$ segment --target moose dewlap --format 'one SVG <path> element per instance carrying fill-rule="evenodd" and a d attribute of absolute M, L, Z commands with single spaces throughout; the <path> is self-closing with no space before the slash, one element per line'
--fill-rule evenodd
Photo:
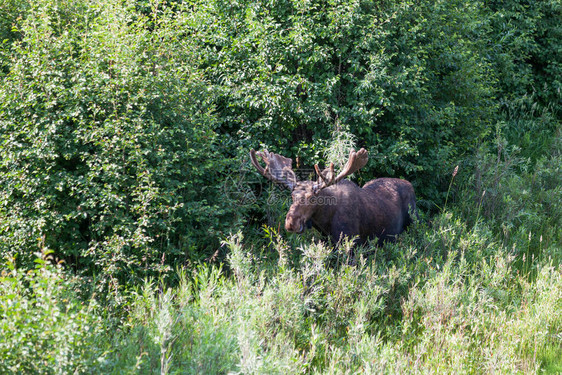
<path fill-rule="evenodd" d="M 402 179 L 390 178 L 379 178 L 368 182 L 362 188 L 345 178 L 366 165 L 368 158 L 367 151 L 363 148 L 358 151 L 351 151 L 347 162 L 342 171 L 336 176 L 333 164 L 321 172 L 316 164 L 315 169 L 318 176 L 318 181 L 298 181 L 292 167 L 292 159 L 266 151 L 256 152 L 253 148 L 250 152 L 251 162 L 261 175 L 291 190 L 293 202 L 286 216 L 285 227 L 287 231 L 301 233 L 310 224 L 322 233 L 329 235 L 335 245 L 343 236 L 358 237 L 358 242 L 362 243 L 377 238 L 379 244 L 386 240 L 393 241 L 412 221 L 410 213 L 417 214 L 414 190 L 410 182 Z M 260 165 L 257 157 L 261 158 L 265 164 L 265 168 Z"/>

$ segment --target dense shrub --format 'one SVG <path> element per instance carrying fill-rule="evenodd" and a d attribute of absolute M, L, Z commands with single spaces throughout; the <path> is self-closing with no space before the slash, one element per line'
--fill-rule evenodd
<path fill-rule="evenodd" d="M 97 360 L 96 338 L 100 335 L 105 335 L 109 326 L 105 324 L 100 313 L 99 305 L 93 299 L 86 303 L 78 297 L 79 283 L 62 270 L 61 266 L 54 266 L 42 257 L 36 257 L 34 269 L 18 268 L 11 259 L 2 259 L 2 273 L 0 277 L 0 358 L 0 372 L 6 373 L 62 374 L 67 373 L 85 373 Z"/>
<path fill-rule="evenodd" d="M 487 2 L 490 32 L 487 37 L 490 48 L 489 59 L 498 78 L 497 100 L 505 123 L 504 134 L 510 145 L 519 145 L 523 156 L 531 158 L 533 162 L 541 158 L 545 149 L 549 148 L 562 118 L 562 81 L 562 26 L 559 21 L 562 17 L 562 4 L 558 1 L 529 2 L 516 0 L 502 1 Z"/>
<path fill-rule="evenodd" d="M 0 372 L 47 373 L 399 373 L 560 372 L 562 368 L 562 217 L 561 194 L 562 136 L 560 110 L 561 8 L 559 0 L 529 1 L 292 0 L 276 1 L 64 0 L 4 1 L 0 5 L 0 318 Z M 248 148 L 264 146 L 295 158 L 301 168 L 322 160 L 340 162 L 351 146 L 368 148 L 372 160 L 356 177 L 362 181 L 381 175 L 408 177 L 416 186 L 423 218 L 391 245 L 334 248 L 305 235 L 278 233 L 288 200 L 281 190 L 265 187 L 247 161 Z"/>
<path fill-rule="evenodd" d="M 479 213 L 493 229 L 500 241 L 505 244 L 512 243 L 516 244 L 518 260 L 525 263 L 526 267 L 534 264 L 535 258 L 550 259 L 557 265 L 562 261 L 562 202 L 560 198 L 562 191 L 562 134 L 559 130 L 549 141 L 550 147 L 544 150 L 544 155 L 534 164 L 527 158 L 521 157 L 521 150 L 513 146 L 508 148 L 508 142 L 499 134 L 491 149 L 482 150 L 475 156 L 476 173 L 469 185 L 464 187 L 457 208 L 464 211 L 468 222 L 472 224 L 480 218 L 469 215 L 475 205 L 479 207 Z"/>
<path fill-rule="evenodd" d="M 367 177 L 385 175 L 412 177 L 421 196 L 432 202 L 439 202 L 443 172 L 457 160 L 471 152 L 478 141 L 488 134 L 495 110 L 493 101 L 495 78 L 487 60 L 487 42 L 476 37 L 487 32 L 485 15 L 479 2 L 420 2 L 331 1 L 240 2 L 206 1 L 198 4 L 188 30 L 203 52 L 202 66 L 209 78 L 220 90 L 217 109 L 221 123 L 221 132 L 238 138 L 242 148 L 258 147 L 260 143 L 294 157 L 298 156 L 309 165 L 318 161 L 335 130 L 346 130 L 357 136 L 359 146 L 368 148 L 373 160 L 363 171 Z"/>
<path fill-rule="evenodd" d="M 24 17 L 26 9 L 29 7 L 29 3 L 15 0 L 4 0 L 0 7 L 0 43 L 9 43 L 18 37 L 17 25 L 19 20 L 20 20 Z"/>
<path fill-rule="evenodd" d="M 34 3 L 27 18 L 19 25 L 23 38 L 9 50 L 9 72 L 3 76 L 0 88 L 0 218 L 0 247 L 3 254 L 18 254 L 18 261 L 27 262 L 36 248 L 54 249 L 56 256 L 76 268 L 98 273 L 102 278 L 136 279 L 146 272 L 163 272 L 172 264 L 205 255 L 201 250 L 216 247 L 222 229 L 235 225 L 236 217 L 229 214 L 230 221 L 223 220 L 233 209 L 222 196 L 220 176 L 228 165 L 215 135 L 216 122 L 209 93 L 199 74 L 190 67 L 195 58 L 189 41 L 182 38 L 172 16 L 164 8 L 157 24 L 118 1 L 87 6 L 82 1 L 64 2 L 46 0 Z"/>
<path fill-rule="evenodd" d="M 86 346 L 83 358 L 70 357 L 78 373 L 87 363 L 89 372 L 227 373 L 231 372 L 279 374 L 306 373 L 346 373 L 491 372 L 495 371 L 532 373 L 560 371 L 560 333 L 562 326 L 562 272 L 547 259 L 537 260 L 533 277 L 516 266 L 517 245 L 495 243 L 494 233 L 484 222 L 469 229 L 457 215 L 446 213 L 436 216 L 432 227 L 422 225 L 402 238 L 400 242 L 372 252 L 360 252 L 357 264 L 349 264 L 349 248 L 332 249 L 322 244 L 307 244 L 293 250 L 279 237 L 274 242 L 280 261 L 271 263 L 235 235 L 228 240 L 230 276 L 219 267 L 205 264 L 179 276 L 180 286 L 170 289 L 149 280 L 131 297 L 127 317 L 121 326 L 96 337 L 95 346 Z"/>
<path fill-rule="evenodd" d="M 559 21 L 562 16 L 562 6 L 559 1 L 528 2 L 519 0 L 495 0 L 486 3 L 489 14 L 492 35 L 488 35 L 492 53 L 490 57 L 499 76 L 500 94 L 500 99 L 505 106 L 511 100 L 516 100 L 528 95 L 535 95 L 541 105 L 556 105 L 552 109 L 560 116 L 561 85 L 560 76 L 562 69 L 562 26 Z"/>

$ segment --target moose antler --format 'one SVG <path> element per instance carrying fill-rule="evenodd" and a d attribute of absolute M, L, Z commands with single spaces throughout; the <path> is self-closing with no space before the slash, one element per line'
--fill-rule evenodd
<path fill-rule="evenodd" d="M 268 152 L 267 150 L 257 152 L 253 149 L 250 150 L 250 158 L 251 162 L 260 174 L 272 181 L 280 184 L 291 190 L 293 190 L 296 185 L 297 181 L 296 175 L 292 169 L 292 159 L 283 156 L 278 154 Z M 258 162 L 256 155 L 260 157 L 265 162 L 266 166 L 264 169 Z"/>
<path fill-rule="evenodd" d="M 366 165 L 368 159 L 368 155 L 367 151 L 363 147 L 360 150 L 356 152 L 353 150 L 350 151 L 349 158 L 346 164 L 341 172 L 335 178 L 334 167 L 333 163 L 330 164 L 330 168 L 328 172 L 324 173 L 320 172 L 318 165 L 315 165 L 315 171 L 319 176 L 322 181 L 319 187 L 321 189 L 337 183 L 347 176 L 353 173 L 361 168 Z"/>

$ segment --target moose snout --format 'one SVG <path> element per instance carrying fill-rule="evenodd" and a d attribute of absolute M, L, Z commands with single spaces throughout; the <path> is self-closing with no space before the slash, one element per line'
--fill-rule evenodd
<path fill-rule="evenodd" d="M 304 231 L 304 221 L 297 217 L 294 217 L 288 214 L 286 217 L 285 224 L 285 229 L 290 232 L 293 232 L 300 233 Z"/>

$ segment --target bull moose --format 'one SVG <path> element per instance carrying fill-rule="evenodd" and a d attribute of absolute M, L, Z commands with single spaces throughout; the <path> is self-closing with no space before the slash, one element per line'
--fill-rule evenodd
<path fill-rule="evenodd" d="M 395 241 L 397 235 L 401 233 L 412 221 L 411 212 L 417 215 L 414 189 L 410 182 L 395 178 L 379 178 L 368 182 L 361 188 L 354 183 L 344 178 L 365 166 L 368 160 L 368 152 L 363 148 L 358 151 L 351 151 L 347 162 L 342 171 L 336 176 L 333 163 L 327 168 L 320 172 L 318 165 L 314 166 L 318 181 L 298 181 L 295 173 L 292 169 L 292 159 L 265 150 L 258 152 L 252 149 L 250 153 L 250 160 L 259 173 L 270 180 L 287 188 L 292 192 L 292 203 L 286 216 L 285 229 L 290 232 L 302 233 L 310 224 L 322 233 L 329 235 L 335 245 L 343 236 L 356 237 L 356 243 L 361 244 L 377 238 L 379 245 L 386 241 Z M 265 162 L 265 169 L 258 161 L 257 155 Z"/>

